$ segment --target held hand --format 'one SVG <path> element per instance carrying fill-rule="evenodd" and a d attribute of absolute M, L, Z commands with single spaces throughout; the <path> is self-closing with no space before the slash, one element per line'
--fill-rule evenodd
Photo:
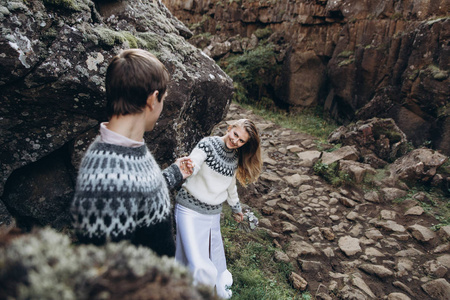
<path fill-rule="evenodd" d="M 239 223 L 243 221 L 244 216 L 242 212 L 238 213 L 233 213 L 233 217 L 235 221 Z"/>
<path fill-rule="evenodd" d="M 176 163 L 178 167 L 179 167 L 184 179 L 185 179 L 191 175 L 192 175 L 194 168 L 194 164 L 192 160 L 188 157 L 181 157 L 183 158 L 178 158 L 175 163 Z"/>

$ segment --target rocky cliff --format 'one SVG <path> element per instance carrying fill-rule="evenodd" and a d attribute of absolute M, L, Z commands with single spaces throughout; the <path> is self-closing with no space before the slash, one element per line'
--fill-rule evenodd
<path fill-rule="evenodd" d="M 142 48 L 153 52 L 168 68 L 172 79 L 164 109 L 156 128 L 146 136 L 146 141 L 156 158 L 163 167 L 173 162 L 175 158 L 190 150 L 201 137 L 209 134 L 213 126 L 223 118 L 230 101 L 233 87 L 230 78 L 208 57 L 185 41 L 184 37 L 191 35 L 190 31 L 170 13 L 160 1 L 101 1 L 79 0 L 8 1 L 0 0 L 0 20 L 2 28 L 0 36 L 0 133 L 0 226 L 11 226 L 16 218 L 22 225 L 49 224 L 59 227 L 67 223 L 67 208 L 72 198 L 76 169 L 83 153 L 98 131 L 98 123 L 105 120 L 104 78 L 108 63 L 121 49 Z"/>
<path fill-rule="evenodd" d="M 449 105 L 450 101 L 449 56 L 450 21 L 448 15 L 450 4 L 448 0 L 423 1 L 417 0 L 364 0 L 283 0 L 279 1 L 261 0 L 204 1 L 200 0 L 183 1 L 175 0 L 163 0 L 167 7 L 182 21 L 198 34 L 207 32 L 212 34 L 212 39 L 194 39 L 194 43 L 207 51 L 221 46 L 219 54 L 209 51 L 216 59 L 230 53 L 236 53 L 248 50 L 259 41 L 255 33 L 258 29 L 269 28 L 273 33 L 269 40 L 276 44 L 280 53 L 277 58 L 283 67 L 273 87 L 275 100 L 287 103 L 292 107 L 322 104 L 334 118 L 344 123 L 375 117 L 392 117 L 414 145 L 429 143 L 446 154 L 450 154 L 450 130 Z"/>

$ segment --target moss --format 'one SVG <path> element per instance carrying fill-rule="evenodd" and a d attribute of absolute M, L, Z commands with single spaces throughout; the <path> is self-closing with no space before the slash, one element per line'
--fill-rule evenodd
<path fill-rule="evenodd" d="M 349 58 L 349 57 L 354 55 L 354 51 L 353 51 L 348 50 L 344 51 L 340 53 L 339 53 L 337 57 L 342 58 Z"/>
<path fill-rule="evenodd" d="M 174 259 L 166 257 L 158 257 L 150 249 L 143 247 L 136 247 L 126 242 L 108 244 L 102 247 L 87 245 L 76 246 L 72 244 L 68 236 L 59 233 L 52 229 L 43 229 L 31 235 L 26 235 L 13 241 L 5 248 L 0 251 L 0 279 L 11 288 L 7 290 L 6 298 L 23 299 L 82 299 L 97 298 L 90 293 L 106 291 L 110 288 L 121 289 L 117 282 L 131 285 L 135 281 L 144 280 L 141 285 L 152 283 L 157 286 L 160 277 L 162 281 L 166 280 L 169 286 L 175 285 L 176 289 L 182 287 L 186 293 L 188 289 L 192 293 L 193 289 L 190 285 L 190 277 L 187 269 L 176 263 Z M 102 281 L 106 286 L 97 284 Z M 118 287 L 112 287 L 115 283 Z"/>
<path fill-rule="evenodd" d="M 355 58 L 350 58 L 345 60 L 344 60 L 339 63 L 338 65 L 339 67 L 346 66 L 346 65 L 353 64 L 355 60 L 353 59 Z"/>
<path fill-rule="evenodd" d="M 379 127 L 375 126 L 372 130 L 373 130 L 373 134 L 376 139 L 379 139 L 381 135 L 383 135 L 387 138 L 389 139 L 391 145 L 395 143 L 400 142 L 402 139 L 402 135 L 398 132 L 393 129 L 384 127 Z"/>
<path fill-rule="evenodd" d="M 448 78 L 448 71 L 442 70 L 437 66 L 433 65 L 429 65 L 426 70 L 427 71 L 428 71 L 435 80 L 442 81 Z"/>
<path fill-rule="evenodd" d="M 146 48 L 148 45 L 148 41 L 140 36 L 135 36 L 131 33 L 127 31 L 114 31 L 110 29 L 101 27 L 98 27 L 93 29 L 97 36 L 100 44 L 102 44 L 111 47 L 117 44 L 122 44 L 127 42 L 130 48 Z"/>
<path fill-rule="evenodd" d="M 399 20 L 404 20 L 403 14 L 401 12 L 397 12 L 391 15 L 391 19 L 396 21 Z"/>
<path fill-rule="evenodd" d="M 21 1 L 8 1 L 7 4 L 7 9 L 5 8 L 7 10 L 2 10 L 2 13 L 5 12 L 4 14 L 6 15 L 13 11 L 27 11 L 28 9 L 26 5 Z"/>
<path fill-rule="evenodd" d="M 262 28 L 258 29 L 254 32 L 255 36 L 259 39 L 265 39 L 269 37 L 272 33 L 272 29 L 269 27 L 264 27 L 266 28 Z"/>
<path fill-rule="evenodd" d="M 450 17 L 446 16 L 447 17 L 443 17 L 435 18 L 425 21 L 425 24 L 428 25 L 433 25 L 435 23 L 449 19 L 450 19 Z"/>

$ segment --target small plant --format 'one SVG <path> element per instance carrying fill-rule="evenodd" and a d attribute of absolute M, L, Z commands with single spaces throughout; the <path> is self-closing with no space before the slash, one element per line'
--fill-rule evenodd
<path fill-rule="evenodd" d="M 295 269 L 291 263 L 281 262 L 276 262 L 272 259 L 276 250 L 273 246 L 271 239 L 266 232 L 257 228 L 252 231 L 247 231 L 240 229 L 236 222 L 232 219 L 230 207 L 224 207 L 224 218 L 222 221 L 222 232 L 226 254 L 228 267 L 233 276 L 233 299 L 278 299 L 282 300 L 295 299 L 302 299 L 295 296 L 297 292 L 290 285 L 288 281 L 289 274 Z"/>
<path fill-rule="evenodd" d="M 272 85 L 275 80 L 275 78 L 279 72 L 280 68 L 275 59 L 276 53 L 274 49 L 274 45 L 269 43 L 265 44 L 261 42 L 255 50 L 247 51 L 240 55 L 233 55 L 219 62 L 221 66 L 230 77 L 242 87 L 241 94 L 236 95 L 235 100 L 241 103 L 256 103 L 264 97 L 267 97 L 267 87 Z"/>

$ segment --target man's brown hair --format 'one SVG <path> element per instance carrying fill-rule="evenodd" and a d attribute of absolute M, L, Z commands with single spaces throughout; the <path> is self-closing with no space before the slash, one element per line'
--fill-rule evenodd
<path fill-rule="evenodd" d="M 167 87 L 169 80 L 169 73 L 163 64 L 152 54 L 146 50 L 138 49 L 129 49 L 123 51 L 113 58 L 107 69 L 105 87 L 106 85 L 107 112 L 109 119 L 114 115 L 122 115 L 133 114 L 141 112 L 145 106 L 149 95 L 153 94 L 157 89 L 158 93 L 158 101 L 161 101 L 166 92 Z"/>

